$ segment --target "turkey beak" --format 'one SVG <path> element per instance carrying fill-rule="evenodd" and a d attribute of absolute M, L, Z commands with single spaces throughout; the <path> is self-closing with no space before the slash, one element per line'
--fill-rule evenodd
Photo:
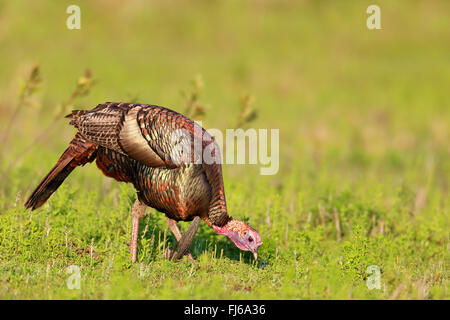
<path fill-rule="evenodd" d="M 257 249 L 255 249 L 253 250 L 252 251 L 255 261 L 256 259 L 257 261 L 258 255 Z"/>

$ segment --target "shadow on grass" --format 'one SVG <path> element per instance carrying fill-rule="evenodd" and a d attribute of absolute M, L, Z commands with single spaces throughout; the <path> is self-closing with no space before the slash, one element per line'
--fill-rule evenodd
<path fill-rule="evenodd" d="M 205 223 L 201 223 L 190 249 L 190 252 L 196 261 L 200 255 L 206 252 L 211 256 L 215 256 L 216 259 L 225 258 L 235 261 L 241 261 L 247 264 L 252 264 L 254 259 L 250 252 L 244 252 L 240 250 L 226 237 L 217 235 L 214 230 L 208 227 Z M 153 210 L 140 221 L 139 232 L 139 237 L 140 241 L 148 242 L 152 245 L 146 249 L 151 251 L 150 255 L 158 254 L 163 255 L 161 247 L 174 249 L 177 243 L 175 238 L 165 222 L 164 213 Z M 180 230 L 182 234 L 189 226 L 191 222 L 179 222 Z M 147 256 L 148 252 L 142 252 L 143 247 L 140 242 L 137 250 Z M 164 243 L 164 234 L 165 236 L 165 246 Z"/>

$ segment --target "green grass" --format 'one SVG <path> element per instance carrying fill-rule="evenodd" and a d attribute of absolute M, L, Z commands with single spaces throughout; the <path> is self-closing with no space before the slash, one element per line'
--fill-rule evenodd
<path fill-rule="evenodd" d="M 450 82 L 450 9 L 448 1 L 378 1 L 382 11 L 382 30 L 368 31 L 365 10 L 373 1 L 231 1 L 182 1 L 121 4 L 117 1 L 79 2 L 82 12 L 82 30 L 70 31 L 65 28 L 67 2 L 0 1 L 0 138 L 14 112 L 21 83 L 33 65 L 40 65 L 43 89 L 30 97 L 16 118 L 6 144 L 1 145 L 0 216 L 0 299 L 182 299 L 449 299 L 448 291 L 450 180 L 450 110 L 448 89 Z M 240 96 L 249 93 L 256 97 L 258 118 L 250 125 L 255 128 L 280 128 L 280 171 L 274 176 L 259 176 L 259 166 L 224 165 L 224 176 L 229 214 L 248 222 L 259 231 L 264 241 L 258 262 L 203 224 L 191 250 L 197 265 L 163 260 L 163 249 L 176 243 L 161 214 L 150 208 L 141 223 L 137 265 L 128 261 L 131 223 L 130 207 L 136 196 L 132 187 L 105 178 L 93 163 L 75 171 L 44 207 L 30 214 L 21 204 L 53 165 L 75 133 L 65 119 L 52 120 L 60 105 L 69 104 L 66 108 L 90 108 L 101 102 L 137 100 L 183 111 L 185 101 L 180 93 L 198 73 L 206 83 L 199 100 L 209 107 L 203 125 L 207 128 L 231 128 L 240 112 Z M 88 95 L 69 101 L 70 93 L 86 67 L 97 81 Z M 81 268 L 81 290 L 68 290 L 66 269 L 73 264 Z M 369 290 L 366 284 L 370 264 L 381 268 L 381 289 Z M 30 147 L 30 143 L 49 126 L 48 134 Z M 340 233 L 336 225 L 335 213 L 339 219 Z"/>

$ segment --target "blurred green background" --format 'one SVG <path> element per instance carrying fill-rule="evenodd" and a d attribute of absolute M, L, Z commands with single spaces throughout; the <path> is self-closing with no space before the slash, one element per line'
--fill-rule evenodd
<path fill-rule="evenodd" d="M 0 257 L 4 284 L 0 297 L 165 298 L 448 298 L 447 283 L 450 177 L 450 1 L 181 1 L 103 1 L 0 1 L 0 138 L 12 122 L 6 142 L 1 145 L 0 218 Z M 87 263 L 90 273 L 84 278 L 86 290 L 81 293 L 66 290 L 62 281 L 47 285 L 36 275 L 33 292 L 22 287 L 29 271 L 10 269 L 11 265 L 35 267 L 55 265 L 55 278 L 76 259 L 90 259 L 61 251 L 43 240 L 50 219 L 54 225 L 51 232 L 61 232 L 51 241 L 67 244 L 67 227 L 75 244 L 88 246 L 95 237 L 98 251 L 109 257 L 108 239 L 117 233 L 126 238 L 129 232 L 128 207 L 112 200 L 123 194 L 134 195 L 131 188 L 126 189 L 102 176 L 94 164 L 75 170 L 56 199 L 35 215 L 36 225 L 29 230 L 23 224 L 33 218 L 20 205 L 58 158 L 76 131 L 61 117 L 54 119 L 61 107 L 89 109 L 106 101 L 134 101 L 165 106 L 183 112 L 186 100 L 179 92 L 190 88 L 190 81 L 200 76 L 204 84 L 199 100 L 209 108 L 202 122 L 205 128 L 233 128 L 240 111 L 242 95 L 252 95 L 258 115 L 251 128 L 280 128 L 280 171 L 274 176 L 259 176 L 259 166 L 224 165 L 224 175 L 230 215 L 246 219 L 263 234 L 262 256 L 266 255 L 266 268 L 256 268 L 250 263 L 242 265 L 238 252 L 203 227 L 200 241 L 218 242 L 229 258 L 211 260 L 201 258 L 215 247 L 198 248 L 192 253 L 200 259 L 198 274 L 182 284 L 165 275 L 164 268 L 191 270 L 189 265 L 171 265 L 157 257 L 144 257 L 158 281 L 150 283 L 137 280 L 132 290 L 126 287 L 137 268 L 126 264 L 126 241 L 117 237 L 123 259 L 116 268 L 130 272 L 102 280 L 105 287 L 95 291 L 96 272 L 109 262 Z M 16 115 L 20 89 L 33 66 L 40 66 L 41 90 L 27 99 Z M 385 290 L 367 290 L 364 271 L 369 263 L 382 266 Z M 95 83 L 87 95 L 70 102 L 70 97 L 85 68 L 90 70 Z M 66 29 L 67 7 L 74 3 L 81 7 L 81 30 Z M 381 7 L 381 30 L 368 30 L 366 8 L 373 3 Z M 226 280 L 212 279 L 203 268 L 230 276 Z M 29 231 L 37 232 L 39 241 L 23 243 Z M 339 236 L 333 213 L 337 209 L 342 230 Z M 83 208 L 87 195 L 92 195 L 90 207 Z M 117 221 L 107 222 L 110 208 Z M 162 219 L 151 221 L 165 229 Z M 66 212 L 79 211 L 75 217 Z M 33 142 L 45 130 L 44 137 Z"/>

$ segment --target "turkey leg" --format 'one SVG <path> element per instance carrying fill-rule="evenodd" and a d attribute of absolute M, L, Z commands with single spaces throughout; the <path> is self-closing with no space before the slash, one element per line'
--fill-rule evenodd
<path fill-rule="evenodd" d="M 170 218 L 166 217 L 166 220 L 170 229 L 174 235 L 178 243 L 182 237 L 182 235 L 179 229 L 177 221 L 174 220 Z M 172 255 L 173 257 L 173 253 L 170 249 L 166 249 L 165 256 L 167 259 L 171 259 Z M 194 260 L 191 254 L 189 252 L 188 254 L 188 258 L 191 262 L 194 261 Z"/>
<path fill-rule="evenodd" d="M 189 249 L 192 243 L 201 221 L 200 217 L 195 217 L 193 221 L 186 232 L 182 235 L 175 220 L 166 217 L 169 227 L 175 236 L 178 242 L 176 247 L 173 251 L 168 254 L 168 258 L 175 260 L 181 259 L 184 255 L 188 255 L 189 261 L 193 262 L 194 260 L 192 256 L 189 252 Z"/>
<path fill-rule="evenodd" d="M 132 228 L 131 239 L 130 248 L 131 258 L 132 262 L 136 262 L 137 248 L 137 243 L 139 227 L 139 221 L 144 215 L 146 207 L 138 198 L 134 203 L 132 207 Z"/>

